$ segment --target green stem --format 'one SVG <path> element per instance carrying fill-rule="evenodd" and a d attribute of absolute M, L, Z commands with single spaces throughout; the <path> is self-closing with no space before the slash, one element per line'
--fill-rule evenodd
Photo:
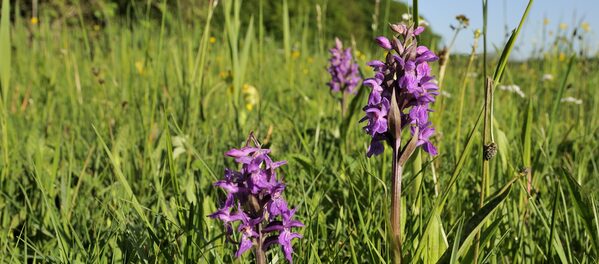
<path fill-rule="evenodd" d="M 414 22 L 414 28 L 418 27 L 419 23 L 419 19 L 418 4 L 418 0 L 413 0 L 413 15 L 412 15 Z"/>
<path fill-rule="evenodd" d="M 458 157 L 460 152 L 459 145 L 461 137 L 461 130 L 462 120 L 464 105 L 465 99 L 464 101 L 466 87 L 468 83 L 468 73 L 471 71 L 472 65 L 476 56 L 476 51 L 478 44 L 478 39 L 480 35 L 475 33 L 474 41 L 465 74 L 464 78 L 462 79 L 462 83 L 460 89 L 460 94 L 458 116 L 456 136 L 456 157 Z"/>

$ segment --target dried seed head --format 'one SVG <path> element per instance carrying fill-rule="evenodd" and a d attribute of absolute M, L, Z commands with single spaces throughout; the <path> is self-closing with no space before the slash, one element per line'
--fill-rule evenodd
<path fill-rule="evenodd" d="M 497 153 L 497 145 L 493 142 L 483 146 L 483 156 L 485 160 L 491 160 Z"/>
<path fill-rule="evenodd" d="M 456 16 L 456 20 L 458 20 L 458 22 L 459 22 L 461 26 L 465 28 L 465 27 L 469 26 L 469 20 L 465 15 L 461 14 L 461 15 Z"/>
<path fill-rule="evenodd" d="M 518 172 L 519 172 L 519 174 L 524 176 L 531 172 L 531 168 L 529 167 L 523 167 L 521 168 L 520 168 Z"/>

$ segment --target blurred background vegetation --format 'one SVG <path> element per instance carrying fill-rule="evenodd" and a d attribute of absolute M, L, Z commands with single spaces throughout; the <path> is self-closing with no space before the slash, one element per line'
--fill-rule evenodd
<path fill-rule="evenodd" d="M 212 1 L 182 0 L 92 0 L 87 1 L 71 0 L 11 0 L 11 4 L 22 18 L 43 20 L 52 23 L 53 27 L 78 26 L 84 20 L 85 24 L 102 26 L 110 22 L 123 23 L 132 26 L 138 23 L 161 22 L 164 13 L 166 27 L 201 27 L 206 22 L 207 10 Z M 344 0 L 294 0 L 288 2 L 288 9 L 291 28 L 297 34 L 301 34 L 300 30 L 305 27 L 316 30 L 307 30 L 308 34 L 323 34 L 327 37 L 339 37 L 343 39 L 350 39 L 361 44 L 372 41 L 373 36 L 387 33 L 387 25 L 382 21 L 390 21 L 397 22 L 402 21 L 402 15 L 410 12 L 404 3 L 389 0 L 352 1 L 350 5 Z M 247 0 L 242 3 L 242 23 L 247 24 L 254 15 L 254 21 L 261 24 L 266 35 L 282 40 L 283 1 Z M 214 15 L 215 22 L 212 30 L 215 35 L 223 31 L 224 20 L 223 9 L 219 7 Z M 424 44 L 433 45 L 439 42 L 440 36 L 434 33 L 433 28 L 428 28 L 421 40 Z M 317 36 L 307 36 L 315 40 Z"/>

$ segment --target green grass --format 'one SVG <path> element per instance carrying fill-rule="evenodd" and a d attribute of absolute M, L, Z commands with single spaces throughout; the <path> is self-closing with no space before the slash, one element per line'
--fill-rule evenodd
<path fill-rule="evenodd" d="M 25 262 L 67 262 L 232 263 L 235 246 L 226 243 L 221 224 L 207 217 L 223 200 L 223 193 L 211 185 L 233 161 L 222 154 L 228 149 L 241 146 L 251 130 L 272 152 L 273 158 L 290 162 L 281 169 L 287 186 L 286 199 L 298 208 L 297 218 L 307 225 L 300 231 L 304 238 L 295 242 L 295 263 L 390 263 L 392 255 L 389 236 L 391 152 L 370 160 L 364 156 L 370 138 L 361 131 L 361 106 L 366 102 L 367 92 L 359 93 L 349 105 L 349 118 L 341 118 L 338 101 L 325 86 L 327 57 L 316 43 L 333 43 L 333 35 L 317 41 L 305 41 L 308 24 L 289 23 L 288 13 L 281 11 L 285 39 L 274 39 L 262 31 L 258 12 L 249 26 L 239 22 L 235 4 L 215 7 L 228 12 L 226 26 L 204 21 L 191 25 L 180 23 L 167 8 L 161 20 L 113 21 L 99 28 L 87 22 L 69 26 L 41 19 L 35 26 L 26 19 L 8 20 L 5 0 L 0 21 L 0 83 L 2 87 L 0 214 L 0 263 Z M 501 84 L 519 84 L 527 98 L 496 89 L 494 93 L 493 131 L 499 152 L 489 163 L 488 197 L 479 211 L 484 91 L 482 58 L 473 61 L 478 77 L 467 77 L 468 57 L 454 57 L 448 66 L 443 89 L 452 94 L 433 115 L 440 155 L 430 160 L 423 152 L 420 161 L 410 160 L 404 173 L 404 259 L 411 263 L 470 262 L 475 258 L 475 234 L 480 232 L 479 263 L 596 263 L 599 259 L 599 210 L 597 206 L 599 138 L 599 107 L 597 58 L 581 58 L 560 60 L 559 52 L 576 52 L 552 47 L 542 59 L 501 65 Z M 366 57 L 358 59 L 365 77 L 371 73 L 365 60 L 385 56 L 377 49 L 357 46 Z M 255 86 L 259 94 L 259 103 L 248 110 L 243 85 Z M 560 103 L 561 95 L 584 99 L 581 105 Z M 266 257 L 282 263 L 284 256 L 277 248 Z M 530 166 L 532 191 L 527 193 L 527 173 L 520 170 Z M 488 73 L 492 73 L 499 58 L 488 58 Z M 252 263 L 251 252 L 235 263 Z M 546 72 L 556 77 L 554 81 L 541 81 Z M 439 183 L 436 195 L 433 171 Z"/>

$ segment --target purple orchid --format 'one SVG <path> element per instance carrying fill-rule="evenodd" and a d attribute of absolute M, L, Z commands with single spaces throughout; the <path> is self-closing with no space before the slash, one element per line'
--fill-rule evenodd
<path fill-rule="evenodd" d="M 330 49 L 331 57 L 329 60 L 330 64 L 328 71 L 331 76 L 331 81 L 327 83 L 333 92 L 354 93 L 354 90 L 358 85 L 361 80 L 358 68 L 358 64 L 354 62 L 350 47 L 343 50 L 343 46 L 340 40 L 336 38 L 334 47 Z"/>
<path fill-rule="evenodd" d="M 387 51 L 387 55 L 384 61 L 374 60 L 368 63 L 375 72 L 375 76 L 364 81 L 364 85 L 371 88 L 368 103 L 364 108 L 366 115 L 361 121 L 369 121 L 363 130 L 372 137 L 372 142 L 367 153 L 368 156 L 377 155 L 383 152 L 384 146 L 381 141 L 388 141 L 392 146 L 395 140 L 393 131 L 389 124 L 389 114 L 391 109 L 392 96 L 395 92 L 395 98 L 398 108 L 401 121 L 397 129 L 401 130 L 411 126 L 412 137 L 418 137 L 417 146 L 422 146 L 423 150 L 432 155 L 438 155 L 435 147 L 430 141 L 431 136 L 434 135 L 434 129 L 429 121 L 430 106 L 435 100 L 438 88 L 431 73 L 429 62 L 437 61 L 438 57 L 425 46 L 418 46 L 416 38 L 425 28 L 419 27 L 414 29 L 403 24 L 395 24 L 390 27 L 399 35 L 391 40 L 383 36 L 377 37 L 376 42 L 379 46 Z M 413 134 L 418 130 L 418 135 Z"/>
<path fill-rule="evenodd" d="M 293 239 L 302 237 L 300 234 L 291 232 L 292 228 L 301 227 L 305 226 L 301 222 L 292 219 L 295 213 L 295 209 L 291 210 L 287 210 L 282 213 L 282 221 L 275 221 L 273 222 L 263 230 L 266 233 L 274 232 L 278 231 L 279 235 L 268 237 L 265 243 L 265 248 L 275 243 L 279 243 L 281 245 L 286 258 L 290 262 L 292 262 L 292 257 L 293 249 L 291 243 Z"/>
<path fill-rule="evenodd" d="M 430 140 L 435 131 L 429 119 L 430 106 L 435 100 L 438 88 L 428 64 L 439 58 L 425 46 L 418 46 L 416 37 L 424 31 L 423 27 L 414 27 L 403 24 L 391 24 L 391 29 L 398 34 L 390 40 L 383 36 L 375 38 L 376 43 L 386 51 L 385 61 L 373 60 L 367 64 L 375 71 L 374 77 L 365 80 L 364 85 L 371 88 L 367 105 L 363 108 L 365 115 L 360 122 L 367 121 L 364 131 L 373 138 L 367 152 L 368 157 L 384 153 L 385 141 L 393 148 L 392 170 L 391 209 L 391 233 L 395 263 L 401 263 L 402 256 L 401 249 L 401 187 L 403 168 L 405 163 L 418 147 L 431 155 L 437 155 L 438 151 Z M 411 137 L 402 147 L 402 130 L 410 128 Z"/>
<path fill-rule="evenodd" d="M 217 181 L 214 185 L 223 189 L 226 193 L 226 199 L 221 208 L 208 216 L 223 221 L 228 240 L 233 231 L 233 223 L 239 222 L 237 230 L 240 236 L 239 246 L 235 256 L 238 257 L 250 249 L 254 249 L 257 263 L 265 263 L 265 250 L 271 245 L 276 243 L 280 244 L 287 260 L 291 263 L 293 250 L 291 240 L 295 238 L 299 238 L 302 236 L 292 232 L 290 228 L 302 227 L 301 222 L 292 219 L 296 210 L 290 209 L 282 194 L 286 186 L 277 178 L 276 169 L 286 163 L 285 161 L 275 162 L 268 156 L 270 149 L 261 149 L 257 140 L 250 134 L 246 146 L 240 149 L 232 149 L 224 154 L 233 158 L 242 166 L 239 171 L 225 168 L 224 179 Z M 254 142 L 255 147 L 249 146 L 250 141 Z M 273 236 L 279 238 L 271 242 Z"/>

